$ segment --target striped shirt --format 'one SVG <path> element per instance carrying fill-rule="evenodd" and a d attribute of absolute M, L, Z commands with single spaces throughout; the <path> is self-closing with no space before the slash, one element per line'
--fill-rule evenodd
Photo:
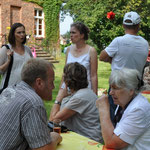
<path fill-rule="evenodd" d="M 0 150 L 24 150 L 42 147 L 43 146 L 51 142 L 51 139 L 48 127 L 47 126 L 47 118 L 45 109 L 43 103 L 42 99 L 37 95 L 33 88 L 32 88 L 24 82 L 22 81 L 15 87 L 9 87 L 3 91 L 3 92 L 0 96 Z"/>

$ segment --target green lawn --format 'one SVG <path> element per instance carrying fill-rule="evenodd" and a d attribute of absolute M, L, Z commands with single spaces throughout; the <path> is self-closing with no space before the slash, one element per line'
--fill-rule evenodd
<path fill-rule="evenodd" d="M 55 72 L 55 83 L 54 81 L 55 89 L 53 91 L 53 100 L 51 101 L 46 101 L 44 102 L 47 113 L 47 115 L 49 118 L 50 110 L 54 102 L 58 92 L 60 83 L 61 81 L 62 74 L 63 72 L 63 68 L 65 64 L 65 54 L 62 54 L 62 56 L 59 63 L 54 64 L 55 68 L 54 70 Z"/>

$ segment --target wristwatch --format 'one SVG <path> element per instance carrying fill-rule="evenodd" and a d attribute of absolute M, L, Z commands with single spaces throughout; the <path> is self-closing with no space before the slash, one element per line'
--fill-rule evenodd
<path fill-rule="evenodd" d="M 61 102 L 60 102 L 56 100 L 55 101 L 54 103 L 57 104 L 61 105 Z"/>

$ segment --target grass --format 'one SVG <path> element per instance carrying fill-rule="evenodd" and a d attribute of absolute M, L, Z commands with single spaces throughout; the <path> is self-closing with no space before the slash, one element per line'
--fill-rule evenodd
<path fill-rule="evenodd" d="M 54 64 L 55 68 L 54 70 L 55 72 L 55 82 L 54 80 L 55 90 L 54 88 L 52 95 L 53 93 L 53 96 L 52 101 L 45 101 L 44 103 L 47 113 L 48 118 L 50 113 L 51 107 L 52 107 L 57 95 L 59 88 L 59 87 L 61 80 L 62 75 L 64 66 L 65 64 L 65 54 L 62 54 L 62 56 L 59 63 Z"/>
<path fill-rule="evenodd" d="M 55 80 L 54 85 L 55 83 L 55 89 L 53 91 L 53 100 L 51 101 L 45 101 L 44 103 L 47 113 L 48 118 L 50 113 L 51 107 L 52 107 L 58 92 L 59 88 L 59 87 L 61 80 L 62 75 L 64 66 L 65 64 L 65 54 L 62 53 L 62 56 L 59 63 L 54 64 L 55 68 Z M 110 77 L 111 68 L 109 63 L 106 63 L 98 61 L 98 88 L 107 89 L 108 89 L 109 85 L 108 84 L 109 75 Z"/>

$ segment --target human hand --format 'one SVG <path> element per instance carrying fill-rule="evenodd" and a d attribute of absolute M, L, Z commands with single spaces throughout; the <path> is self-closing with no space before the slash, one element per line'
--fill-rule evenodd
<path fill-rule="evenodd" d="M 51 132 L 52 141 L 53 141 L 57 146 L 60 142 L 61 144 L 62 138 L 57 132 Z"/>
<path fill-rule="evenodd" d="M 12 55 L 13 55 L 13 51 L 7 50 L 7 54 L 8 60 L 10 60 Z"/>
<path fill-rule="evenodd" d="M 110 107 L 108 99 L 108 96 L 105 94 L 104 94 L 99 98 L 98 98 L 96 102 L 96 106 L 99 110 L 100 111 L 108 111 Z"/>

